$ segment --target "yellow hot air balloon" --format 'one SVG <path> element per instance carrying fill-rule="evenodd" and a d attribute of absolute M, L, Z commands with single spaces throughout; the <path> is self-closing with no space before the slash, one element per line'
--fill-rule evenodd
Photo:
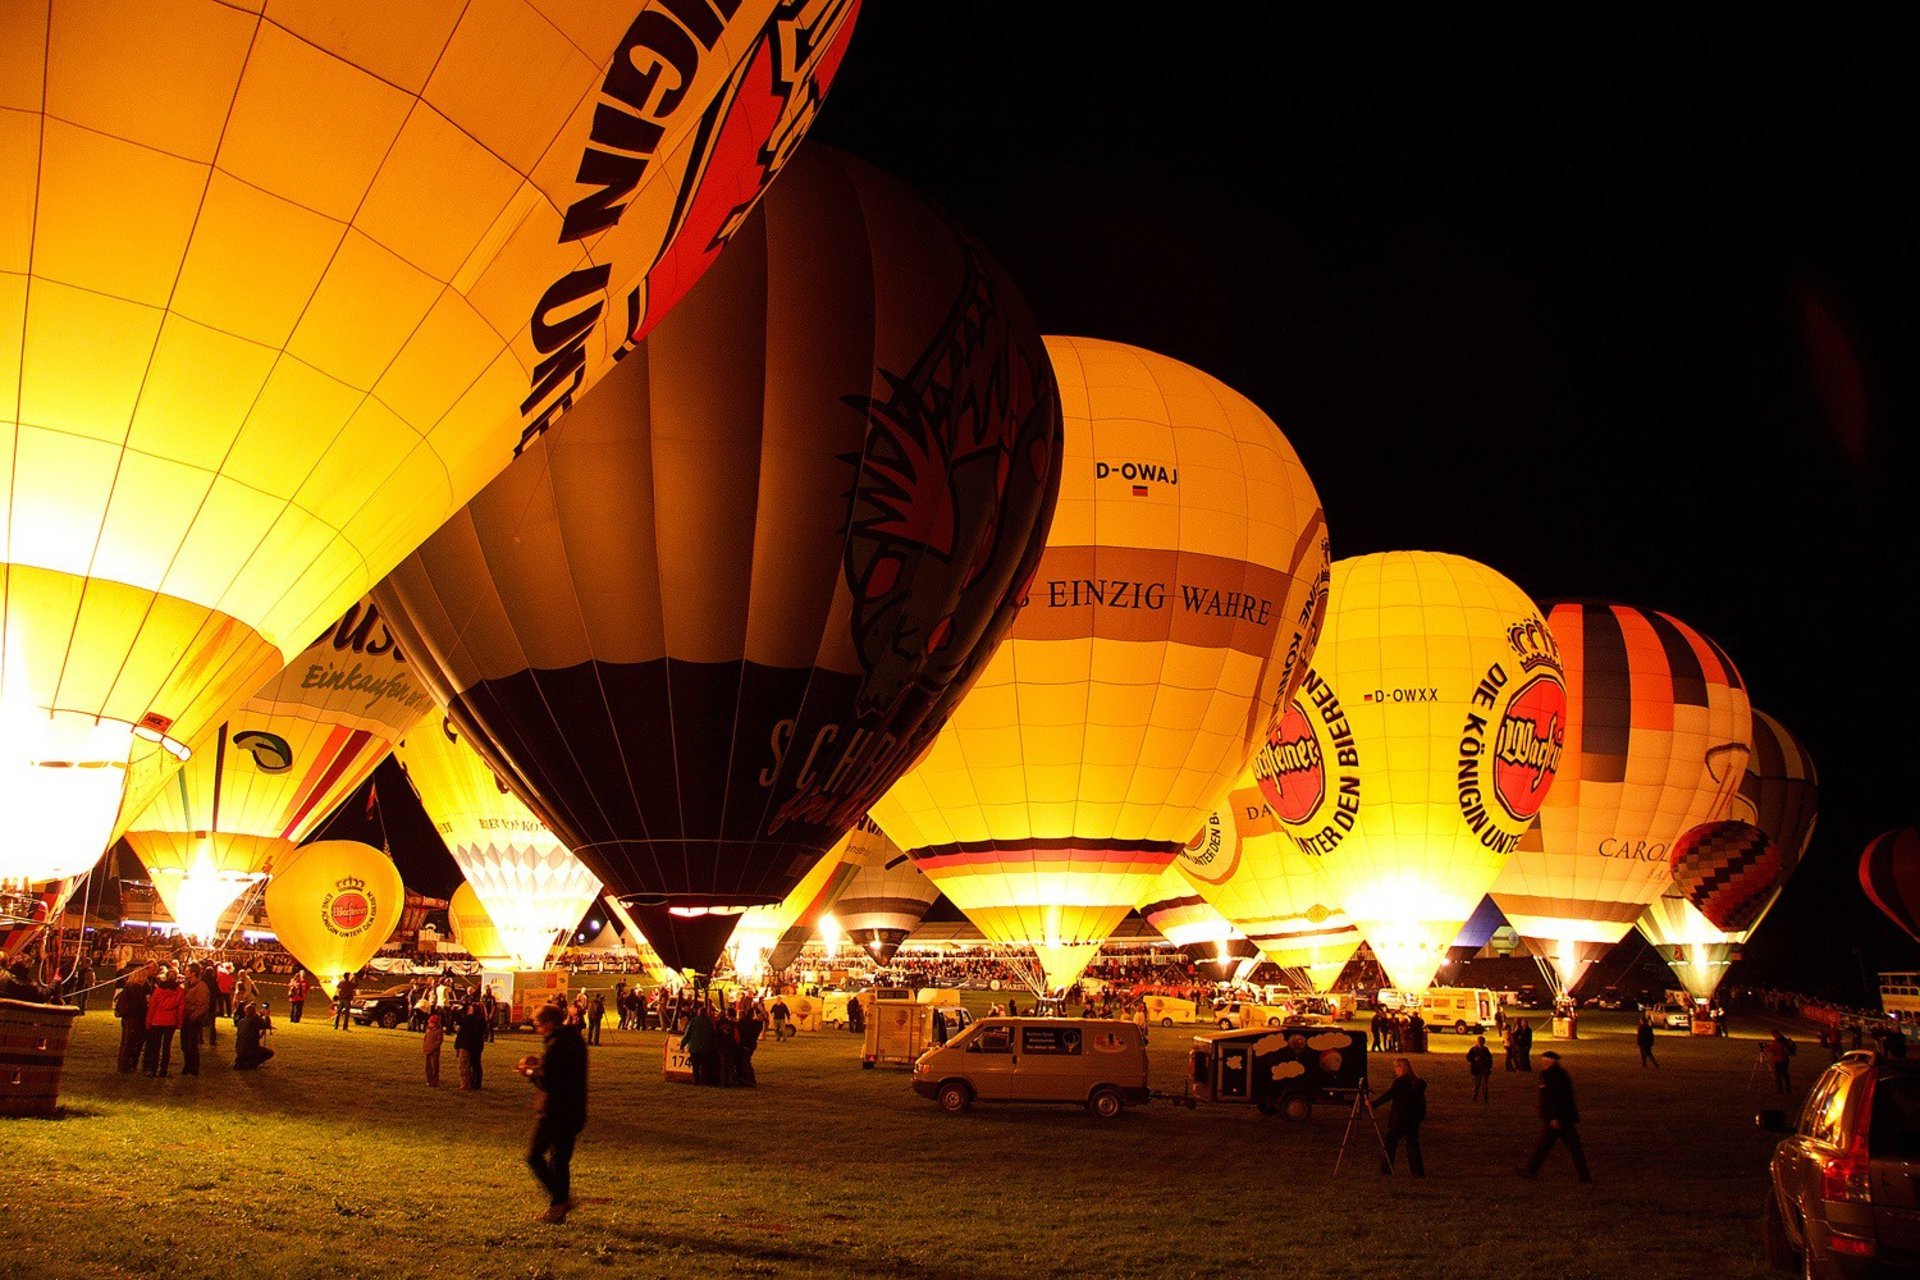
<path fill-rule="evenodd" d="M 786 941 L 802 942 L 822 914 L 829 910 L 857 869 L 844 860 L 852 835 L 851 831 L 824 854 L 779 904 L 753 908 L 743 912 L 728 942 L 728 952 L 737 976 L 752 982 L 786 966 L 772 961 Z M 796 929 L 803 936 L 791 939 Z"/>
<path fill-rule="evenodd" d="M 156 891 L 185 933 L 206 939 L 245 887 L 262 879 L 369 777 L 400 736 L 433 708 L 373 605 L 363 599 L 276 677 L 196 746 L 188 762 L 169 778 L 148 808 L 131 823 L 125 839 L 151 875 Z"/>
<path fill-rule="evenodd" d="M 1299 850 L 1318 860 L 1330 893 L 1354 921 L 1396 987 L 1422 991 L 1537 813 L 1555 774 L 1565 735 L 1566 695 L 1555 639 L 1531 599 L 1499 573 L 1461 556 L 1393 551 L 1342 561 L 1334 565 L 1329 610 L 1312 669 L 1254 768 L 1281 827 Z"/>
<path fill-rule="evenodd" d="M 1359 930 L 1336 904 L 1316 861 L 1284 833 L 1251 765 L 1194 839 L 1182 851 L 1173 869 L 1182 881 L 1271 962 L 1298 975 L 1315 991 L 1327 992 L 1363 940 Z"/>
<path fill-rule="evenodd" d="M 397 744 L 395 751 L 422 805 L 488 917 L 498 926 L 505 955 L 527 970 L 541 968 L 555 943 L 576 927 L 601 891 L 600 882 L 519 799 L 504 787 L 489 766 L 458 735 L 448 718 L 435 714 Z"/>
<path fill-rule="evenodd" d="M 1143 919 L 1173 945 L 1182 949 L 1192 962 L 1213 965 L 1221 977 L 1234 977 L 1257 964 L 1259 953 L 1252 943 L 1208 902 L 1197 893 L 1175 864 L 1162 873 L 1138 909 Z"/>
<path fill-rule="evenodd" d="M 454 941 L 464 948 L 484 967 L 492 969 L 541 969 L 546 962 L 546 951 L 532 958 L 513 951 L 471 883 L 463 882 L 449 898 L 448 913 Z"/>
<path fill-rule="evenodd" d="M 615 895 L 608 894 L 603 897 L 603 904 L 618 923 L 627 946 L 633 947 L 645 972 L 660 986 L 679 987 L 687 980 L 681 972 L 668 966 L 650 944 L 631 914 Z"/>
<path fill-rule="evenodd" d="M 1006 641 L 932 748 L 870 812 L 875 821 L 994 943 L 1035 948 L 1048 987 L 1071 984 L 1129 909 L 1147 894 L 1265 736 L 1306 666 L 1322 601 L 1327 557 L 1324 516 L 1315 490 L 1291 445 L 1258 407 L 1211 377 L 1165 357 L 1115 343 L 1075 338 L 1047 338 L 1067 426 L 1059 505 L 1026 602 Z"/>
<path fill-rule="evenodd" d="M 1750 716 L 1747 691 L 1731 660 L 1711 640 L 1679 620 L 1657 612 L 1598 602 L 1562 602 L 1554 605 L 1546 617 L 1558 643 L 1569 690 L 1562 773 L 1491 891 L 1495 903 L 1563 988 L 1575 983 L 1585 968 L 1621 939 L 1669 882 L 1669 854 L 1684 832 L 1725 815 L 1749 754 Z"/>
<path fill-rule="evenodd" d="M 278 867 L 265 892 L 268 920 L 279 942 L 305 967 L 314 973 L 330 998 L 341 975 L 360 971 L 390 936 L 399 922 L 406 892 L 401 878 L 389 857 L 380 850 L 352 840 L 319 841 L 300 847 Z"/>
<path fill-rule="evenodd" d="M 151 797 L 126 777 L 132 756 L 177 758 L 498 472 L 676 300 L 715 254 L 810 124 L 851 32 L 855 0 L 618 0 L 563 6 L 524 0 L 452 5 L 164 0 L 56 0 L 0 6 L 0 452 L 9 460 L 0 511 L 0 878 L 51 878 L 84 871 Z"/>

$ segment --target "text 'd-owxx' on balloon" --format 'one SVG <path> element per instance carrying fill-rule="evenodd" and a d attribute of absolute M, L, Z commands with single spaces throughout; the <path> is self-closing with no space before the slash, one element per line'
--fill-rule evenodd
<path fill-rule="evenodd" d="M 1150 890 L 1262 741 L 1307 663 L 1323 600 L 1327 555 L 1326 523 L 1317 494 L 1293 447 L 1259 407 L 1208 375 L 1154 352 L 1090 338 L 1049 337 L 1047 344 L 1061 388 L 1068 451 L 1054 527 L 1010 638 L 933 748 L 872 811 L 875 821 L 994 943 L 1035 948 L 1048 986 L 1071 983 L 1122 918 Z"/>
<path fill-rule="evenodd" d="M 265 877 L 366 781 L 402 735 L 435 709 L 375 608 L 363 598 L 234 713 L 195 743 L 189 759 L 163 782 L 150 805 L 128 824 L 125 840 L 151 876 L 154 888 L 179 926 L 195 939 L 211 939 L 222 916 L 247 888 Z"/>
<path fill-rule="evenodd" d="M 331 998 L 342 975 L 357 972 L 369 962 L 394 931 L 401 918 L 406 893 L 401 876 L 386 853 L 361 842 L 323 839 L 300 847 L 280 860 L 264 894 L 268 920 L 280 944 L 317 978 Z"/>
<path fill-rule="evenodd" d="M 1558 775 L 1533 825 L 1505 864 L 1492 892 L 1496 904 L 1535 953 L 1552 959 L 1563 987 L 1575 983 L 1586 967 L 1622 938 L 1669 882 L 1668 861 L 1683 833 L 1726 814 L 1748 759 L 1751 718 L 1747 691 L 1737 669 L 1720 647 L 1693 627 L 1664 613 L 1605 602 L 1553 603 L 1546 618 L 1560 649 L 1568 686 L 1566 745 Z"/>
<path fill-rule="evenodd" d="M 1533 602 L 1502 574 L 1464 557 L 1430 552 L 1388 552 L 1341 561 L 1334 566 L 1327 620 L 1312 669 L 1254 769 L 1276 817 L 1297 848 L 1317 860 L 1331 896 L 1356 924 L 1396 988 L 1423 990 L 1549 794 L 1565 739 L 1566 697 L 1556 640 Z"/>
<path fill-rule="evenodd" d="M 600 881 L 499 779 L 490 766 L 460 738 L 446 716 L 435 713 L 395 745 L 395 752 L 422 806 L 483 909 L 496 926 L 505 952 L 523 969 L 540 969 L 553 946 L 576 928 L 601 891 Z"/>
<path fill-rule="evenodd" d="M 1301 850 L 1281 826 L 1250 765 L 1173 865 L 1182 879 L 1270 961 L 1284 969 L 1298 971 L 1315 990 L 1327 992 L 1362 942 L 1361 933 L 1337 903 L 1316 857 Z"/>
<path fill-rule="evenodd" d="M 463 4 L 54 0 L 0 8 L 0 503 L 0 876 L 50 877 L 84 871 L 153 797 L 128 778 L 130 758 L 157 756 L 148 786 L 434 529 L 611 366 L 631 333 L 653 324 L 709 262 L 804 132 L 847 45 L 858 0 L 614 0 L 564 5 L 524 0 Z"/>
<path fill-rule="evenodd" d="M 1057 485 L 1059 409 L 1047 356 L 1017 290 L 976 242 L 912 190 L 848 156 L 804 148 L 704 278 L 596 390 L 386 580 L 378 596 L 458 731 L 629 908 L 669 966 L 708 970 L 742 909 L 779 902 L 929 742 L 1006 628 L 1039 549 Z"/>

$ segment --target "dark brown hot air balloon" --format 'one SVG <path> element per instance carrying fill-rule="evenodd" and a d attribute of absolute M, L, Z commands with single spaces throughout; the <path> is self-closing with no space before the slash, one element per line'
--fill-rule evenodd
<path fill-rule="evenodd" d="M 1060 410 L 1048 357 L 1018 292 L 974 240 L 910 189 L 855 160 L 818 148 L 802 151 L 705 277 L 615 372 L 386 580 L 378 597 L 439 702 L 505 781 L 625 903 L 670 966 L 708 970 L 742 908 L 777 902 L 928 744 L 1001 637 L 1042 546 L 1058 481 Z"/>
<path fill-rule="evenodd" d="M 1885 915 L 1916 940 L 1920 942 L 1920 831 L 1909 827 L 1886 832 L 1869 843 L 1863 852 L 1859 868 L 1860 881 L 1865 894 Z"/>

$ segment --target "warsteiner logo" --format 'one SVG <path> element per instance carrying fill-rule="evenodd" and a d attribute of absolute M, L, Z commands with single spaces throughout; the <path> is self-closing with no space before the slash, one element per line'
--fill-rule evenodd
<path fill-rule="evenodd" d="M 364 881 L 357 877 L 347 876 L 336 882 L 335 886 L 323 898 L 321 904 L 322 923 L 331 932 L 340 937 L 352 937 L 371 928 L 377 913 L 377 904 L 374 897 L 367 889 Z"/>
<path fill-rule="evenodd" d="M 1295 701 L 1287 709 L 1272 740 L 1262 753 L 1272 785 L 1269 795 L 1275 799 L 1275 813 L 1284 822 L 1296 824 L 1306 821 L 1320 806 L 1326 791 L 1324 763 L 1320 749 L 1304 711 Z"/>
<path fill-rule="evenodd" d="M 1492 769 L 1493 789 L 1502 806 L 1516 819 L 1530 820 L 1538 813 L 1558 767 L 1564 743 L 1566 702 L 1565 688 L 1557 677 L 1543 673 L 1532 678 L 1512 696 L 1497 732 Z"/>

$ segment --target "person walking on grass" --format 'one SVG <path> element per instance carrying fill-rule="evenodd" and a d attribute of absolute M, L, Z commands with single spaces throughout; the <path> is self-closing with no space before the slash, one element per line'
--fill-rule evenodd
<path fill-rule="evenodd" d="M 1570 1076 L 1560 1064 L 1560 1054 L 1549 1049 L 1542 1056 L 1546 1065 L 1540 1074 L 1537 1109 L 1542 1128 L 1531 1156 L 1525 1165 L 1516 1168 L 1516 1172 L 1530 1180 L 1536 1178 L 1542 1165 L 1556 1143 L 1564 1143 L 1571 1157 L 1579 1182 L 1591 1185 L 1592 1179 L 1578 1130 L 1579 1115 Z"/>
<path fill-rule="evenodd" d="M 437 1013 L 429 1016 L 423 1033 L 422 1050 L 426 1083 L 429 1088 L 438 1088 L 444 1033 L 440 1017 Z"/>
<path fill-rule="evenodd" d="M 1476 1037 L 1476 1043 L 1466 1052 L 1466 1061 L 1473 1085 L 1472 1100 L 1488 1102 L 1490 1079 L 1492 1072 L 1492 1054 L 1486 1043 L 1485 1035 Z"/>
<path fill-rule="evenodd" d="M 1376 1110 L 1383 1102 L 1390 1105 L 1385 1137 L 1386 1153 L 1381 1162 L 1382 1175 L 1391 1175 L 1394 1161 L 1403 1140 L 1406 1148 L 1407 1164 L 1412 1177 L 1424 1177 L 1424 1166 L 1419 1132 L 1426 1115 L 1426 1082 L 1415 1074 L 1407 1057 L 1397 1057 L 1393 1063 L 1394 1079 L 1391 1085 L 1372 1102 Z"/>
<path fill-rule="evenodd" d="M 456 1023 L 455 1046 L 461 1081 L 459 1088 L 463 1091 L 479 1091 L 483 1084 L 482 1056 L 487 1039 L 487 1026 L 479 1002 L 470 1002 Z"/>
<path fill-rule="evenodd" d="M 606 1012 L 605 996 L 596 991 L 589 1000 L 587 1015 L 587 1043 L 591 1045 L 601 1045 L 601 1028 Z"/>
<path fill-rule="evenodd" d="M 783 998 L 777 996 L 770 1010 L 772 1018 L 776 1042 L 783 1042 L 790 1033 L 790 1011 Z M 853 1002 L 850 998 L 850 1007 Z M 849 1018 L 851 1022 L 851 1012 Z"/>
<path fill-rule="evenodd" d="M 182 1018 L 180 1028 L 180 1041 L 183 1063 L 181 1075 L 197 1077 L 200 1073 L 200 1057 L 202 1030 L 211 1017 L 212 995 L 201 977 L 202 965 L 194 964 L 188 967 L 186 979 L 182 991 Z"/>
<path fill-rule="evenodd" d="M 1655 1033 L 1649 1019 L 1643 1014 L 1635 1033 L 1637 1046 L 1640 1057 L 1640 1064 L 1643 1069 L 1650 1067 L 1660 1069 L 1654 1054 Z"/>
<path fill-rule="evenodd" d="M 289 1003 L 289 1023 L 299 1023 L 302 1019 L 303 1011 L 309 988 L 308 980 L 304 970 L 298 968 L 288 981 L 287 996 Z"/>
<path fill-rule="evenodd" d="M 146 1041 L 143 1067 L 148 1077 L 167 1078 L 170 1074 L 173 1040 L 180 1027 L 183 1014 L 184 996 L 180 983 L 169 969 L 162 967 L 149 998 L 146 1015 Z"/>
<path fill-rule="evenodd" d="M 549 1196 L 549 1208 L 535 1220 L 561 1225 L 575 1204 L 571 1195 L 570 1164 L 577 1139 L 587 1120 L 587 1048 L 577 1027 L 567 1025 L 563 1012 L 546 1006 L 535 1014 L 535 1029 L 542 1035 L 545 1047 L 542 1056 L 527 1055 L 516 1067 L 539 1091 L 536 1122 L 525 1158 L 530 1170 Z"/>
<path fill-rule="evenodd" d="M 494 1040 L 497 1024 L 498 1001 L 493 983 L 488 982 L 481 996 L 481 1007 L 486 1026 L 486 1041 L 490 1043 Z"/>

